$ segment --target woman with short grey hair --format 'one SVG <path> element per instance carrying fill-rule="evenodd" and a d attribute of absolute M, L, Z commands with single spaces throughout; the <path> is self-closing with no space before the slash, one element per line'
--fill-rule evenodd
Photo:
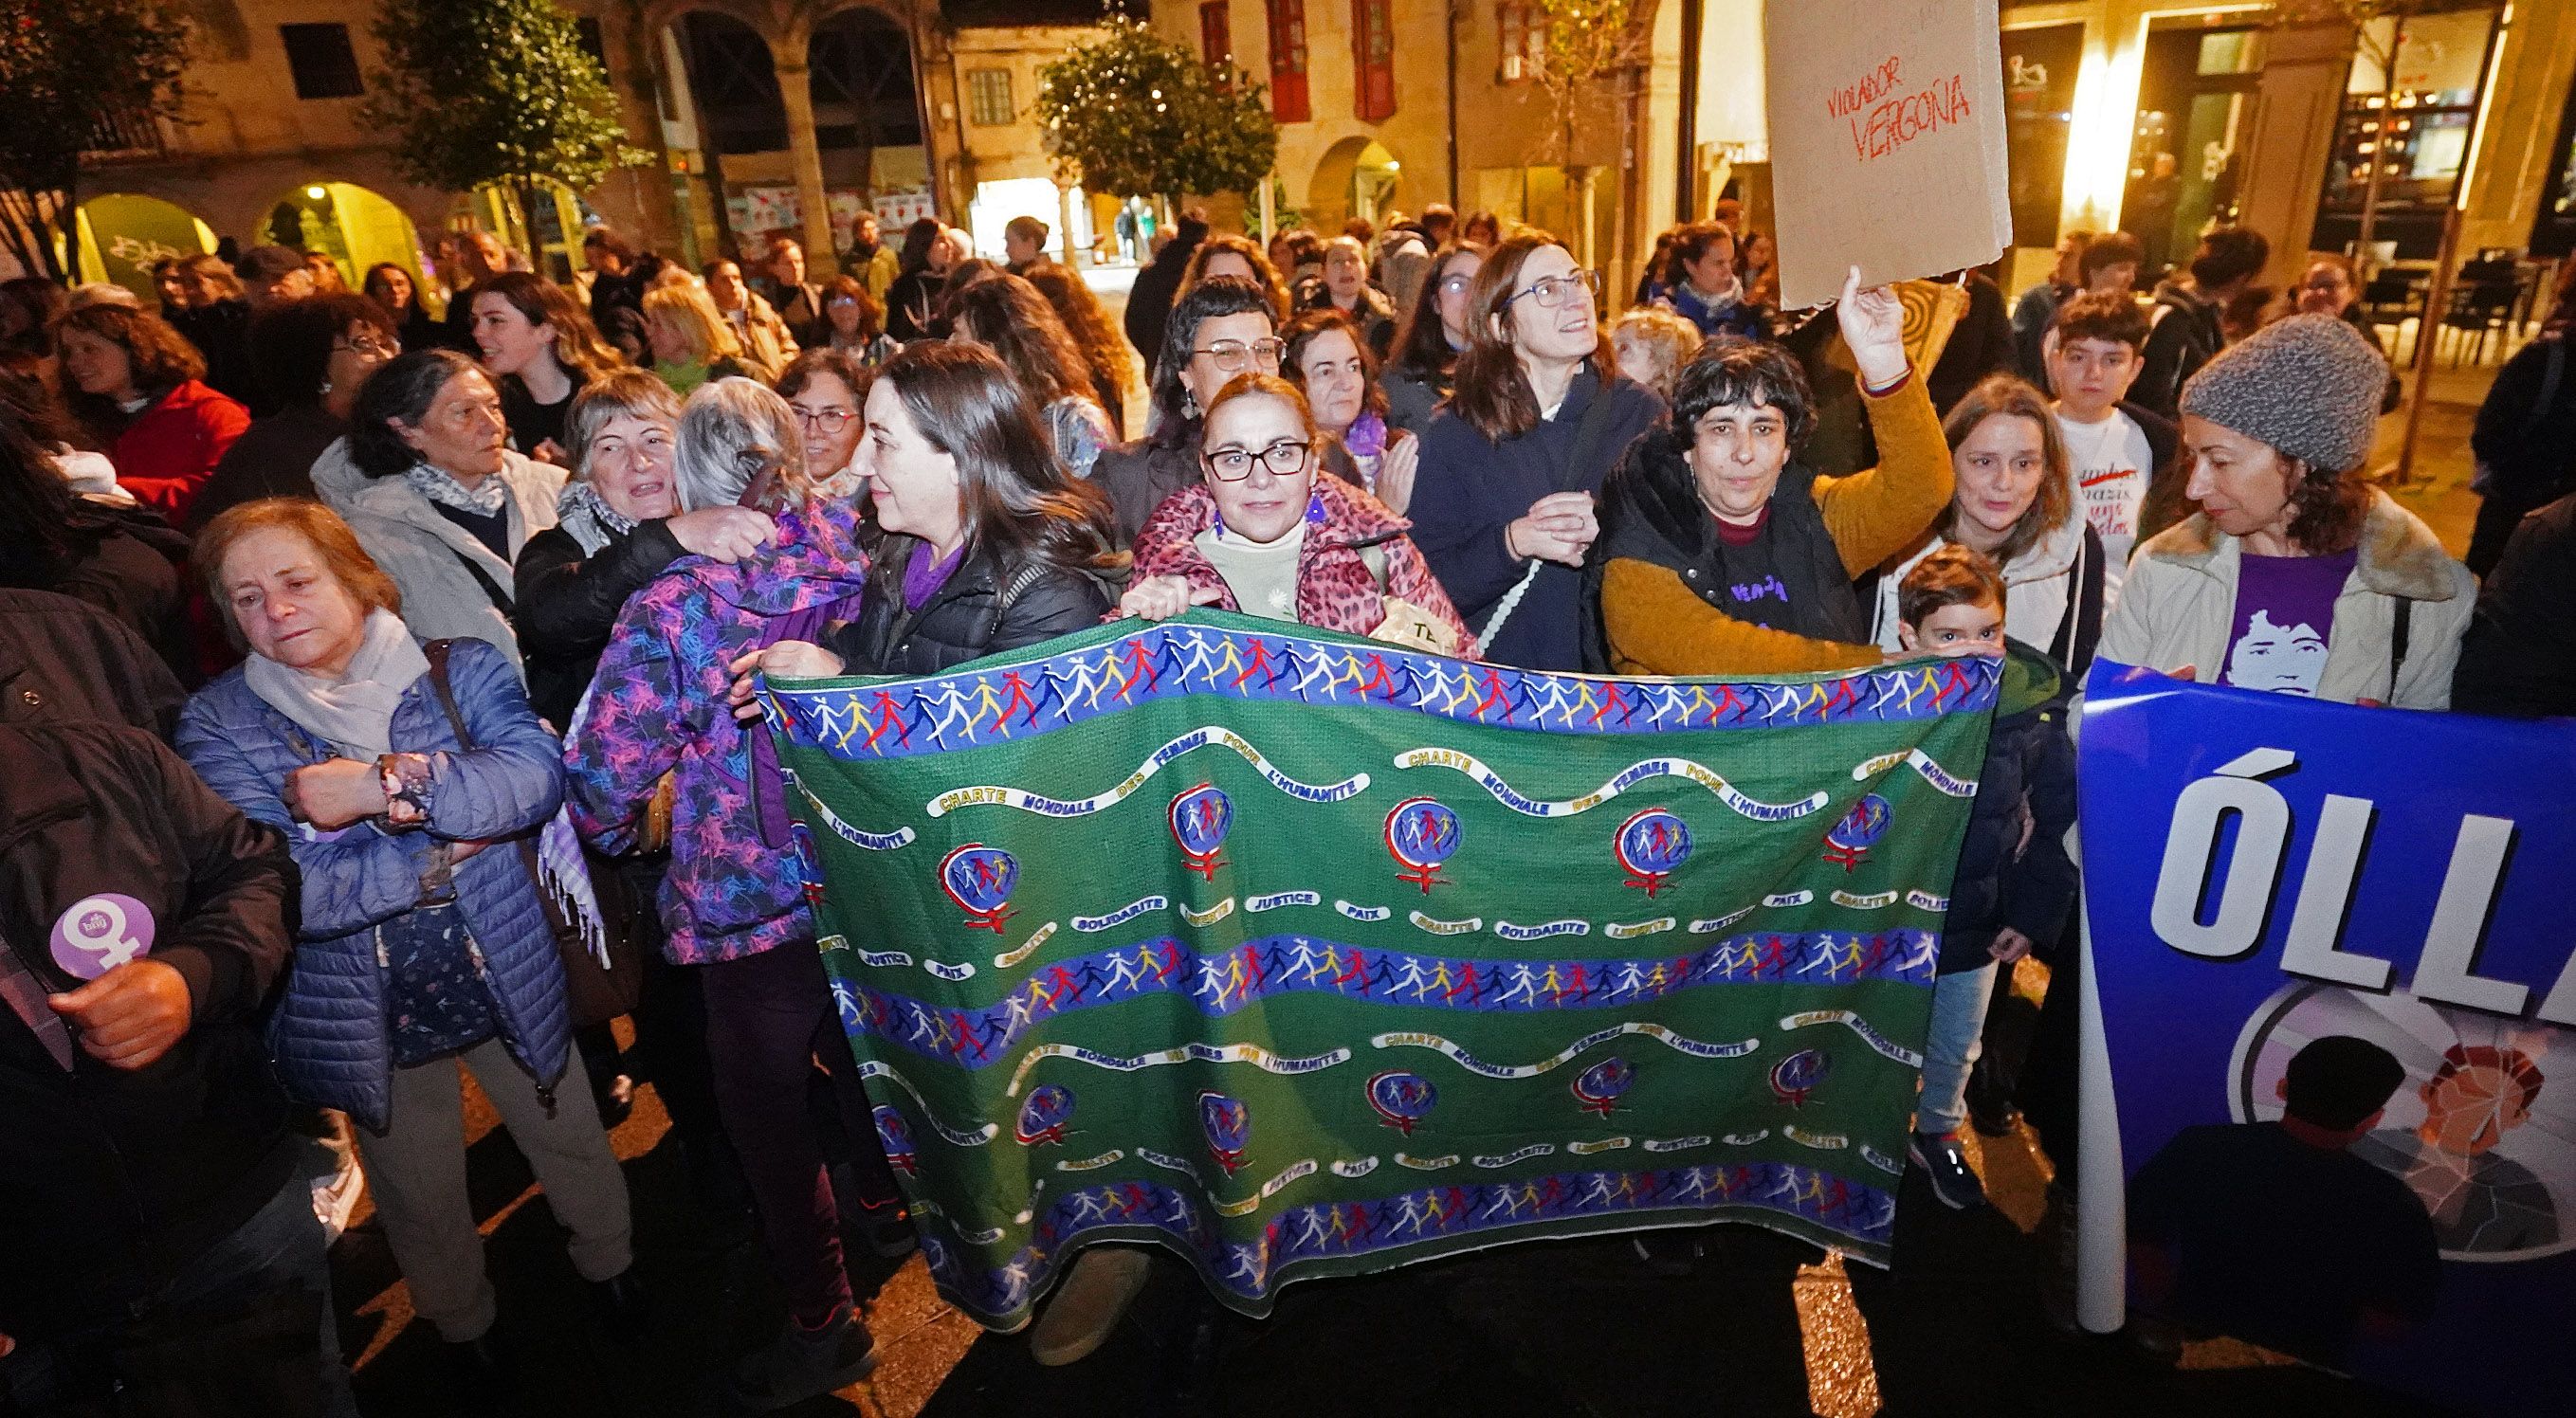
<path fill-rule="evenodd" d="M 775 391 L 747 379 L 710 381 L 691 395 L 678 421 L 675 467 L 680 505 L 695 511 L 743 504 L 755 481 L 767 475 L 772 482 L 748 503 L 774 513 L 803 502 L 809 492 L 802 441 L 792 407 Z"/>
<path fill-rule="evenodd" d="M 774 529 L 767 513 L 733 505 L 740 493 L 683 510 L 674 452 L 683 440 L 683 405 L 659 379 L 643 371 L 619 370 L 596 380 L 577 396 L 566 418 L 566 450 L 576 472 L 557 502 L 558 525 L 531 538 L 516 561 L 516 619 L 533 705 L 549 722 L 563 728 L 590 680 L 620 608 L 670 563 L 692 553 L 730 564 L 769 540 Z M 720 381 L 766 394 L 746 381 Z"/>

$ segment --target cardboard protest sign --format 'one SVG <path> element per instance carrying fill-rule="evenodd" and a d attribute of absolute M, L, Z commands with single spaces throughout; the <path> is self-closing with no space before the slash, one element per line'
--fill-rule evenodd
<path fill-rule="evenodd" d="M 1807 309 L 1838 297 L 1848 266 L 1859 264 L 1865 286 L 1883 284 L 1984 264 L 2011 243 L 1997 0 L 1774 0 L 1765 13 L 1769 134 L 1783 307 Z"/>

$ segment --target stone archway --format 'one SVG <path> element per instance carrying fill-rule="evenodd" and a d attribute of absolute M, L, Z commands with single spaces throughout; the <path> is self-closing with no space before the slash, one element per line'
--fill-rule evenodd
<path fill-rule="evenodd" d="M 91 197 L 80 202 L 78 270 L 83 281 L 110 281 L 134 291 L 149 309 L 159 299 L 151 278 L 151 267 L 163 258 L 192 256 L 213 251 L 216 237 L 208 224 L 188 209 L 155 196 L 116 191 Z"/>
<path fill-rule="evenodd" d="M 419 288 L 426 288 L 418 230 L 409 215 L 396 203 L 365 185 L 317 177 L 281 192 L 264 210 L 252 235 L 260 242 L 274 242 L 329 256 L 340 267 L 344 283 L 352 290 L 360 289 L 367 269 L 387 262 L 402 267 Z"/>
<path fill-rule="evenodd" d="M 1356 215 L 1375 223 L 1382 221 L 1383 214 L 1400 206 L 1404 183 L 1400 159 L 1372 135 L 1361 134 L 1346 137 L 1331 145 L 1317 162 L 1303 208 L 1310 227 L 1326 235 L 1337 234 L 1344 222 Z"/>

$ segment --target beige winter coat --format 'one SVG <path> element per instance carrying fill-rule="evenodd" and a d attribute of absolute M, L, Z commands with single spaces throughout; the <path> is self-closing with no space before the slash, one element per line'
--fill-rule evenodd
<path fill-rule="evenodd" d="M 2337 599 L 2317 698 L 2349 703 L 2366 699 L 2408 709 L 2447 710 L 2460 641 L 2475 606 L 2475 583 L 2466 568 L 2447 554 L 2426 524 L 2375 490 L 2360 536 L 2356 566 Z M 2098 654 L 2103 659 L 2169 671 L 2188 665 L 2202 682 L 2218 682 L 2228 656 L 2242 552 L 2239 541 L 2197 513 L 2138 547 L 2123 589 L 2103 628 Z M 2410 606 L 2406 652 L 2391 684 L 2392 636 L 2401 597 Z"/>

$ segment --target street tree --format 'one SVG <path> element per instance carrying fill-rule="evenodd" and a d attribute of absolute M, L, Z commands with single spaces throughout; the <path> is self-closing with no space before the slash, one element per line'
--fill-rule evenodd
<path fill-rule="evenodd" d="M 1037 107 L 1044 146 L 1061 178 L 1094 193 L 1148 195 L 1167 199 L 1186 193 L 1252 192 L 1276 163 L 1277 133 L 1263 86 L 1229 62 L 1213 67 L 1129 17 L 1114 16 L 1098 26 L 1097 35 L 1041 68 Z"/>
<path fill-rule="evenodd" d="M 76 267 L 80 165 L 85 152 L 158 145 L 158 125 L 179 121 L 190 27 L 182 7 L 170 0 L 0 0 L 0 234 L 26 271 L 67 283 Z"/>
<path fill-rule="evenodd" d="M 1651 58 L 1651 26 L 1656 0 L 1533 0 L 1531 22 L 1540 33 L 1528 68 L 1550 101 L 1549 155 L 1565 169 L 1570 194 L 1580 215 L 1580 258 L 1587 267 L 1594 262 L 1591 182 L 1594 170 L 1576 161 L 1578 128 L 1604 81 L 1632 86 Z M 1633 106 L 1622 92 L 1616 107 L 1624 122 L 1631 121 Z"/>
<path fill-rule="evenodd" d="M 385 67 L 375 78 L 364 114 L 395 135 L 397 158 L 406 176 L 425 186 L 461 191 L 496 183 L 513 198 L 523 236 L 528 240 L 539 192 L 550 182 L 579 191 L 595 187 L 614 169 L 648 160 L 648 154 L 630 144 L 614 93 L 598 60 L 582 45 L 575 17 L 550 0 L 385 0 L 373 31 L 384 53 Z"/>

